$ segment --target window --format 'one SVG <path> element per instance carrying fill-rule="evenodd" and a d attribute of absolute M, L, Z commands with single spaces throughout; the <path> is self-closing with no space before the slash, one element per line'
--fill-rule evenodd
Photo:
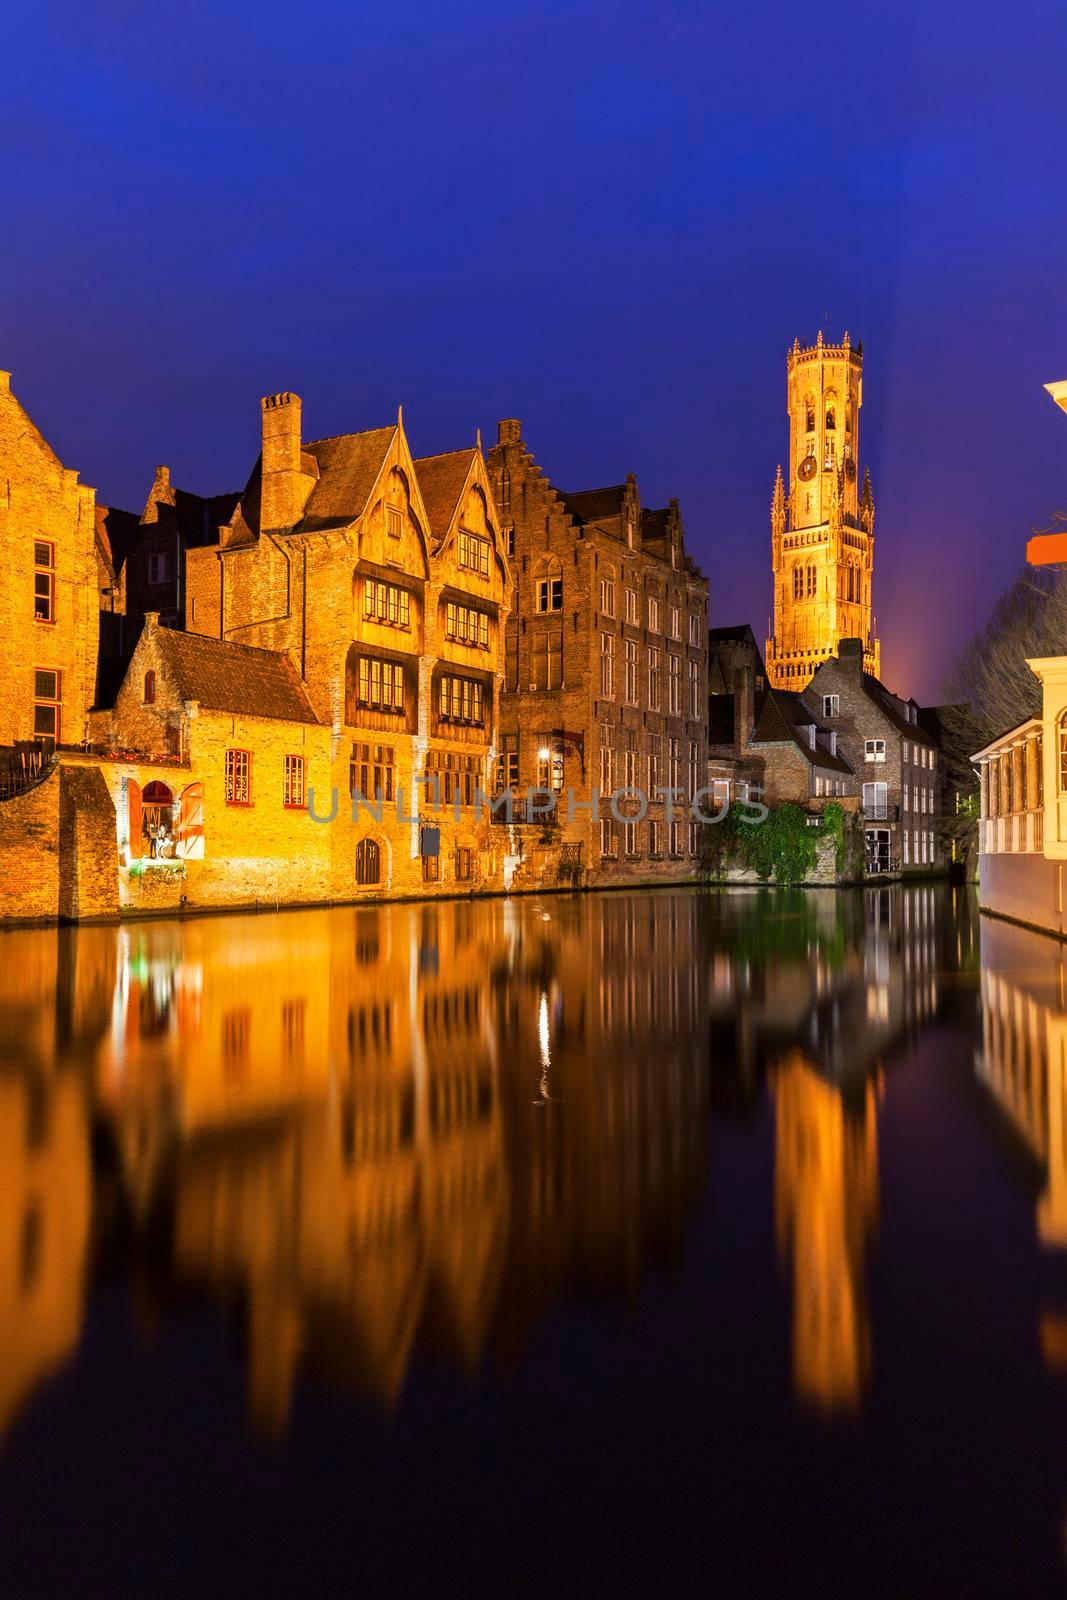
<path fill-rule="evenodd" d="M 668 714 L 676 716 L 681 714 L 681 656 L 668 652 L 667 660 L 668 664 Z"/>
<path fill-rule="evenodd" d="M 455 676 L 443 676 L 440 681 L 440 695 L 439 699 L 440 717 L 444 720 L 482 725 L 484 719 L 484 697 L 482 684 L 467 678 Z"/>
<path fill-rule="evenodd" d="M 806 570 L 806 596 L 809 598 L 815 597 L 817 590 L 817 575 L 815 565 L 809 565 Z"/>
<path fill-rule="evenodd" d="M 615 580 L 610 577 L 600 578 L 600 611 L 604 616 L 614 618 L 615 614 Z"/>
<path fill-rule="evenodd" d="M 699 853 L 698 823 L 694 820 L 690 820 L 688 824 L 688 849 L 690 857 L 697 857 Z"/>
<path fill-rule="evenodd" d="M 638 598 L 635 590 L 629 588 L 625 589 L 625 622 L 636 625 L 638 621 Z"/>
<path fill-rule="evenodd" d="M 497 764 L 497 793 L 507 789 L 513 790 L 518 787 L 519 775 L 518 734 L 503 735 L 501 741 L 501 749 Z"/>
<path fill-rule="evenodd" d="M 364 585 L 364 618 L 384 624 L 404 629 L 410 628 L 410 595 L 408 591 L 390 583 L 368 578 Z"/>
<path fill-rule="evenodd" d="M 806 431 L 810 433 L 814 431 L 815 427 L 815 411 L 814 402 L 809 400 L 806 405 Z"/>
<path fill-rule="evenodd" d="M 696 721 L 700 715 L 700 701 L 699 662 L 691 659 L 688 663 L 689 702 L 689 718 Z"/>
<path fill-rule="evenodd" d="M 659 750 L 654 748 L 649 750 L 647 759 L 648 771 L 648 783 L 647 792 L 650 799 L 655 798 L 657 789 L 659 785 Z"/>
<path fill-rule="evenodd" d="M 168 551 L 150 553 L 148 557 L 148 584 L 156 586 L 170 582 L 173 575 L 172 562 L 172 554 Z"/>
<path fill-rule="evenodd" d="M 888 814 L 887 801 L 887 783 L 882 781 L 864 783 L 862 789 L 862 802 L 865 815 L 877 819 L 886 819 Z"/>
<path fill-rule="evenodd" d="M 393 504 L 386 504 L 386 531 L 390 537 L 400 539 L 403 525 L 403 513 L 401 507 Z"/>
<path fill-rule="evenodd" d="M 613 742 L 614 736 L 614 728 L 605 727 L 602 731 L 603 742 L 600 751 L 600 793 L 609 795 L 614 789 L 614 776 L 615 768 Z"/>
<path fill-rule="evenodd" d="M 600 669 L 600 697 L 611 699 L 614 695 L 614 638 L 609 634 L 601 632 Z"/>
<path fill-rule="evenodd" d="M 699 613 L 693 612 L 689 616 L 689 644 L 693 647 L 699 647 L 701 642 L 701 621 Z"/>
<path fill-rule="evenodd" d="M 669 633 L 671 638 L 677 640 L 681 639 L 680 614 L 680 608 L 676 605 L 669 606 Z"/>
<path fill-rule="evenodd" d="M 682 853 L 682 824 L 677 820 L 673 820 L 670 824 L 670 854 L 674 857 L 680 857 Z"/>
<path fill-rule="evenodd" d="M 154 704 L 156 699 L 156 674 L 154 670 L 150 670 L 144 674 L 143 695 L 143 700 L 144 704 L 149 705 Z"/>
<path fill-rule="evenodd" d="M 624 845 L 626 856 L 635 856 L 637 853 L 637 825 L 633 822 L 626 822 L 624 832 Z"/>
<path fill-rule="evenodd" d="M 61 674 L 57 671 L 46 669 L 36 669 L 34 675 L 34 714 L 33 729 L 35 737 L 50 738 L 58 742 L 60 734 Z"/>
<path fill-rule="evenodd" d="M 251 805 L 251 794 L 252 754 L 248 751 L 239 749 L 227 749 L 225 759 L 225 802 L 230 805 Z"/>
<path fill-rule="evenodd" d="M 827 430 L 836 430 L 836 416 L 834 407 L 832 405 L 827 407 L 825 425 Z"/>
<path fill-rule="evenodd" d="M 470 848 L 464 847 L 456 847 L 456 877 L 458 881 L 469 881 L 472 876 L 472 852 Z"/>
<path fill-rule="evenodd" d="M 680 744 L 678 738 L 672 737 L 669 741 L 668 786 L 676 791 L 679 787 L 680 775 Z"/>
<path fill-rule="evenodd" d="M 930 770 L 933 771 L 935 767 L 935 761 L 936 753 L 934 749 L 930 749 L 928 753 L 928 765 Z"/>
<path fill-rule="evenodd" d="M 823 715 L 824 719 L 830 719 L 835 718 L 839 715 L 840 709 L 840 698 L 838 694 L 825 694 L 823 697 Z"/>
<path fill-rule="evenodd" d="M 34 614 L 37 621 L 51 623 L 55 622 L 55 573 L 54 544 L 43 541 L 34 541 Z"/>
<path fill-rule="evenodd" d="M 886 759 L 886 744 L 884 739 L 873 738 L 865 740 L 865 762 L 884 763 Z"/>
<path fill-rule="evenodd" d="M 910 859 L 910 851 L 909 847 L 910 841 L 910 831 L 906 829 L 902 833 L 903 845 L 903 864 L 908 866 Z"/>
<path fill-rule="evenodd" d="M 650 596 L 647 603 L 648 609 L 648 630 L 657 634 L 660 630 L 659 613 L 659 601 L 657 597 Z"/>
<path fill-rule="evenodd" d="M 690 802 L 697 792 L 698 786 L 698 754 L 696 742 L 688 741 L 688 793 Z"/>
<path fill-rule="evenodd" d="M 659 850 L 658 831 L 658 823 L 654 820 L 649 820 L 647 827 L 648 831 L 647 835 L 648 839 L 648 852 L 650 856 L 654 856 L 658 854 Z"/>
<path fill-rule="evenodd" d="M 536 587 L 536 608 L 538 612 L 561 611 L 563 604 L 563 581 L 561 576 L 538 579 Z"/>
<path fill-rule="evenodd" d="M 373 839 L 365 838 L 358 844 L 356 852 L 356 883 L 361 886 L 377 885 L 381 880 L 381 853 L 379 845 Z"/>
<path fill-rule="evenodd" d="M 919 746 L 919 762 L 921 767 L 925 768 L 928 763 L 928 756 L 927 747 L 923 746 Z"/>
<path fill-rule="evenodd" d="M 305 801 L 305 764 L 304 757 L 295 755 L 285 755 L 284 760 L 283 785 L 283 803 L 286 808 L 303 809 Z"/>
<path fill-rule="evenodd" d="M 358 689 L 358 701 L 360 705 L 388 712 L 402 712 L 404 704 L 403 666 L 398 662 L 386 661 L 371 657 L 360 657 L 359 662 Z"/>
<path fill-rule="evenodd" d="M 910 786 L 906 781 L 903 785 L 903 793 L 902 808 L 905 812 L 910 811 Z"/>
<path fill-rule="evenodd" d="M 612 817 L 602 817 L 600 825 L 601 829 L 601 855 L 605 857 L 613 857 L 617 854 L 616 825 Z"/>
<path fill-rule="evenodd" d="M 562 685 L 563 638 L 560 631 L 543 629 L 535 635 L 533 643 L 534 683 L 538 689 L 559 689 Z"/>
<path fill-rule="evenodd" d="M 660 652 L 658 648 L 652 647 L 648 653 L 648 699 L 649 709 L 658 710 L 660 702 Z"/>
<path fill-rule="evenodd" d="M 458 544 L 458 565 L 484 577 L 489 576 L 490 547 L 489 540 L 460 529 Z"/>
<path fill-rule="evenodd" d="M 558 744 L 550 746 L 543 746 L 538 751 L 538 773 L 537 784 L 539 788 L 558 794 L 563 793 L 564 783 L 564 753 L 562 747 Z"/>
<path fill-rule="evenodd" d="M 802 567 L 795 565 L 792 570 L 793 599 L 798 600 L 802 598 L 804 577 Z"/>
<path fill-rule="evenodd" d="M 437 882 L 440 878 L 440 830 L 435 827 L 421 829 L 420 850 L 422 865 L 423 882 Z"/>
<path fill-rule="evenodd" d="M 448 601 L 446 605 L 446 620 L 445 635 L 451 640 L 476 648 L 487 649 L 489 645 L 489 619 L 487 614 L 477 609 Z"/>
<path fill-rule="evenodd" d="M 626 639 L 624 646 L 625 655 L 624 664 L 624 694 L 627 703 L 636 705 L 638 701 L 637 683 L 638 675 L 638 648 L 636 642 Z"/>

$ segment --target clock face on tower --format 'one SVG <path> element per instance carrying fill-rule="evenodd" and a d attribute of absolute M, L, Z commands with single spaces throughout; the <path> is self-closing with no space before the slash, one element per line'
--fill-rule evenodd
<path fill-rule="evenodd" d="M 802 481 L 806 482 L 811 480 L 815 475 L 817 469 L 814 455 L 809 453 L 801 462 L 798 469 L 798 478 Z"/>

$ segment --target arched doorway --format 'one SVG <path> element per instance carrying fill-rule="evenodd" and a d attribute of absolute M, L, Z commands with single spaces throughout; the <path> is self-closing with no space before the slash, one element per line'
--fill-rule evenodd
<path fill-rule="evenodd" d="M 174 814 L 174 799 L 172 791 L 166 784 L 156 780 L 144 786 L 141 797 L 142 825 L 142 835 L 145 841 L 148 855 L 154 858 L 173 858 L 176 852 Z"/>
<path fill-rule="evenodd" d="M 365 838 L 357 844 L 356 857 L 356 885 L 371 887 L 380 885 L 382 875 L 381 849 L 378 843 L 370 838 Z"/>

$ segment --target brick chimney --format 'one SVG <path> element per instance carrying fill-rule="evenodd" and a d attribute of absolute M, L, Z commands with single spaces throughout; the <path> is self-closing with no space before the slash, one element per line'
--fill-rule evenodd
<path fill-rule="evenodd" d="M 289 530 L 302 516 L 313 479 L 301 470 L 301 398 L 289 391 L 262 398 L 262 471 L 260 525 L 262 531 Z"/>
<path fill-rule="evenodd" d="M 839 663 L 842 669 L 857 676 L 861 675 L 864 669 L 864 648 L 862 640 L 857 638 L 844 638 L 839 641 L 838 652 Z"/>
<path fill-rule="evenodd" d="M 733 677 L 735 731 L 735 740 L 741 750 L 746 750 L 751 741 L 754 729 L 755 711 L 755 670 L 751 664 L 741 663 L 736 667 Z"/>
<path fill-rule="evenodd" d="M 498 421 L 498 438 L 497 442 L 500 446 L 518 443 L 521 439 L 521 424 L 520 420 L 512 418 Z"/>

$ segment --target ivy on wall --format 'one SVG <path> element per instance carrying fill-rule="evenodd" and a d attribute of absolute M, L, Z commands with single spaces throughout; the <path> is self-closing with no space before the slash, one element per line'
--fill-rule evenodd
<path fill-rule="evenodd" d="M 837 874 L 843 877 L 862 876 L 862 842 L 856 839 L 857 830 L 839 803 L 832 802 L 825 806 L 821 819 L 813 822 L 811 814 L 788 802 L 769 809 L 764 821 L 753 821 L 747 808 L 733 805 L 721 823 L 705 825 L 700 867 L 702 875 L 711 880 L 724 875 L 733 865 L 754 871 L 763 880 L 786 888 L 809 880 L 816 868 L 821 842 L 829 837 L 834 843 Z"/>

